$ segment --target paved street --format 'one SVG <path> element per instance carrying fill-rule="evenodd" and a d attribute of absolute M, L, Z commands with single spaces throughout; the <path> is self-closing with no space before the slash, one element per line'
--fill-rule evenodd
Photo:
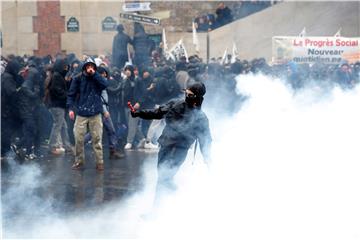
<path fill-rule="evenodd" d="M 3 226 L 6 234 L 7 227 L 24 222 L 30 224 L 46 217 L 46 211 L 51 210 L 51 214 L 59 214 L 64 215 L 96 210 L 104 207 L 112 201 L 118 202 L 125 198 L 130 196 L 137 191 L 142 189 L 143 185 L 142 181 L 142 166 L 145 164 L 155 170 L 157 152 L 144 150 L 134 151 L 127 151 L 124 159 L 112 160 L 108 159 L 108 152 L 104 150 L 104 163 L 105 169 L 102 173 L 95 169 L 95 161 L 90 147 L 86 147 L 86 161 L 84 170 L 72 170 L 73 157 L 65 155 L 56 157 L 46 155 L 42 158 L 30 163 L 19 164 L 12 161 L 7 164 L 2 163 L 2 208 Z"/>

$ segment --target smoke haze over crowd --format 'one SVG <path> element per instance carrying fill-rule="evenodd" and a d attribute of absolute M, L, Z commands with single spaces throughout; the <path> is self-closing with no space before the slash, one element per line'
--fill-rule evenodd
<path fill-rule="evenodd" d="M 13 180 L 17 184 L 3 193 L 3 211 L 4 237 L 37 238 L 127 238 L 156 239 L 204 239 L 208 237 L 219 239 L 239 238 L 248 239 L 360 239 L 360 187 L 358 139 L 360 135 L 360 110 L 358 106 L 360 95 L 358 87 L 350 91 L 345 91 L 335 88 L 330 92 L 317 88 L 306 88 L 296 93 L 277 79 L 271 79 L 265 76 L 248 74 L 237 77 L 237 91 L 247 97 L 240 110 L 231 117 L 219 118 L 215 109 L 203 109 L 209 116 L 213 140 L 212 159 L 213 163 L 210 170 L 203 164 L 199 155 L 194 160 L 193 149 L 189 151 L 187 160 L 177 176 L 178 191 L 173 194 L 164 196 L 154 215 L 149 218 L 141 217 L 148 212 L 152 202 L 154 182 L 154 166 L 147 164 L 144 171 L 145 190 L 119 203 L 113 203 L 96 210 L 63 214 L 57 209 L 52 209 L 52 202 L 57 200 L 50 197 L 48 202 L 41 201 L 37 196 L 36 189 L 51 181 L 51 177 L 41 178 L 42 174 L 35 164 L 22 166 Z M 18 218 L 11 223 L 11 211 L 15 209 L 22 209 L 24 218 Z M 33 211 L 42 216 L 35 223 L 29 217 Z"/>

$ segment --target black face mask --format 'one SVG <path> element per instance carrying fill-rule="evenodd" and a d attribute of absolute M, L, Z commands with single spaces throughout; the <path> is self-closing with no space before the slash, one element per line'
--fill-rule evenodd
<path fill-rule="evenodd" d="M 185 101 L 190 108 L 196 107 L 200 108 L 203 100 L 203 97 L 197 97 L 196 95 L 190 94 L 190 95 L 185 93 Z"/>
<path fill-rule="evenodd" d="M 195 95 L 191 95 L 185 94 L 185 101 L 189 107 L 192 107 L 190 108 L 194 107 L 194 104 L 196 104 L 196 97 Z"/>

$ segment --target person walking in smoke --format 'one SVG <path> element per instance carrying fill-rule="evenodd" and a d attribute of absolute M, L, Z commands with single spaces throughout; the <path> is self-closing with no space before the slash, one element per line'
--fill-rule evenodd
<path fill-rule="evenodd" d="M 211 136 L 208 119 L 206 115 L 201 109 L 201 107 L 206 91 L 205 85 L 200 82 L 190 85 L 185 91 L 185 100 L 173 100 L 153 110 L 137 110 L 133 109 L 131 113 L 132 117 L 139 117 L 143 119 L 160 119 L 165 118 L 166 125 L 158 141 L 160 146 L 158 157 L 158 171 L 157 194 L 165 190 L 171 190 L 175 188 L 173 179 L 178 170 L 185 160 L 190 147 L 195 141 L 199 141 L 202 154 L 206 164 L 210 163 Z"/>

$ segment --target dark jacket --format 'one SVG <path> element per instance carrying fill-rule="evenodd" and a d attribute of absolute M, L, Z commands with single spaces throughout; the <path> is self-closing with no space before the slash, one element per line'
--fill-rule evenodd
<path fill-rule="evenodd" d="M 226 7 L 222 9 L 220 8 L 217 9 L 216 12 L 217 17 L 216 20 L 219 25 L 222 26 L 231 22 L 232 22 L 233 18 L 231 12 L 231 11 L 226 5 Z"/>
<path fill-rule="evenodd" d="M 73 79 L 68 93 L 67 103 L 67 107 L 71 110 L 76 111 L 79 116 L 87 117 L 94 116 L 98 114 L 102 113 L 103 108 L 102 107 L 101 93 L 108 85 L 108 81 L 104 78 L 96 71 L 94 75 L 90 76 L 87 75 L 84 70 L 87 63 L 83 64 L 83 71 L 81 75 Z"/>
<path fill-rule="evenodd" d="M 134 33 L 133 44 L 135 52 L 135 64 L 139 66 L 144 63 L 148 62 L 149 60 L 150 52 L 150 48 L 151 42 L 144 30 L 143 26 L 139 24 L 135 25 Z"/>
<path fill-rule="evenodd" d="M 153 108 L 155 105 L 155 89 L 148 89 L 153 82 L 153 77 L 150 75 L 147 79 L 142 78 L 138 78 L 136 82 L 135 81 L 134 98 L 134 102 L 138 102 L 140 104 L 140 108 L 142 109 L 146 109 Z"/>
<path fill-rule="evenodd" d="M 212 139 L 211 138 L 208 119 L 204 112 L 199 108 L 190 108 L 184 100 L 174 100 L 154 110 L 147 110 L 139 111 L 139 117 L 145 119 L 161 119 L 165 117 L 166 125 L 158 141 L 161 147 L 178 147 L 187 149 L 197 140 L 199 140 L 201 150 L 204 157 L 208 158 Z"/>
<path fill-rule="evenodd" d="M 124 67 L 122 66 L 118 66 L 120 65 L 119 60 L 120 62 L 120 58 L 127 58 L 128 56 L 128 52 L 127 48 L 128 44 L 132 44 L 132 41 L 130 37 L 126 34 L 122 32 L 118 32 L 117 36 L 116 34 L 113 40 L 112 51 L 112 64 L 115 66 L 120 67 Z"/>
<path fill-rule="evenodd" d="M 4 72 L 1 77 L 1 117 L 6 117 L 4 118 L 13 117 L 17 113 L 18 105 L 18 98 L 19 96 L 18 91 L 23 81 L 22 77 L 18 73 L 20 69 L 20 64 L 15 60 L 8 62 Z"/>
<path fill-rule="evenodd" d="M 154 90 L 156 98 L 156 102 L 159 104 L 163 104 L 167 102 L 172 99 L 176 98 L 183 94 L 181 91 L 180 85 L 176 82 L 176 78 L 175 73 L 170 67 L 166 66 L 162 68 L 157 69 L 159 70 L 155 74 L 155 88 Z"/>
<path fill-rule="evenodd" d="M 134 68 L 131 66 L 126 66 L 125 69 L 129 69 L 131 72 L 131 76 L 129 77 L 125 77 L 122 81 L 122 92 L 121 96 L 122 96 L 121 102 L 123 105 L 123 107 L 127 107 L 127 102 L 130 101 L 133 105 L 135 100 L 134 97 L 135 83 L 135 79 Z"/>
<path fill-rule="evenodd" d="M 49 84 L 48 89 L 49 90 L 50 102 L 49 107 L 53 107 L 66 108 L 67 90 L 66 82 L 64 78 L 65 77 L 67 72 L 64 69 L 67 64 L 66 60 L 61 59 L 57 59 L 54 64 L 52 77 Z"/>
<path fill-rule="evenodd" d="M 113 77 L 113 79 L 110 79 L 108 82 L 109 84 L 107 88 L 108 98 L 109 96 L 109 101 L 108 103 L 111 108 L 114 107 L 118 108 L 120 105 L 124 105 L 121 101 L 122 84 L 122 80 L 121 78 Z"/>
<path fill-rule="evenodd" d="M 19 107 L 20 115 L 23 117 L 28 117 L 34 114 L 33 113 L 33 112 L 36 107 L 40 106 L 42 99 L 41 92 L 42 94 L 41 77 L 40 73 L 34 66 L 30 66 L 28 71 L 25 74 L 24 81 L 19 91 Z"/>

